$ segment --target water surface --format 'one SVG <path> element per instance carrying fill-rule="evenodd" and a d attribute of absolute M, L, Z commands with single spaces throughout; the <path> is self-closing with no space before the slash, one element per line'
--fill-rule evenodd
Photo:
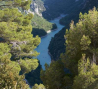
<path fill-rule="evenodd" d="M 59 20 L 66 15 L 61 15 L 61 16 L 49 22 L 54 23 L 57 25 L 57 29 L 53 31 L 52 31 L 46 35 L 46 36 L 41 38 L 41 43 L 40 44 L 36 49 L 36 51 L 40 53 L 41 54 L 37 57 L 38 59 L 39 61 L 40 59 L 40 64 L 41 64 L 43 69 L 45 69 L 44 65 L 45 63 L 50 64 L 51 62 L 51 58 L 49 54 L 48 53 L 48 47 L 52 37 L 54 37 L 54 35 L 60 31 L 64 26 L 60 24 L 59 25 Z"/>

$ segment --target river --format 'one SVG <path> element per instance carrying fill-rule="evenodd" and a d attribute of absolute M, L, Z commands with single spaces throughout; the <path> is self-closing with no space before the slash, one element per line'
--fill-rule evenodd
<path fill-rule="evenodd" d="M 40 59 L 40 64 L 41 64 L 43 69 L 45 69 L 44 65 L 45 63 L 50 64 L 51 62 L 51 58 L 49 54 L 48 53 L 48 47 L 52 37 L 54 37 L 54 35 L 60 31 L 64 26 L 60 24 L 59 25 L 59 20 L 63 17 L 67 16 L 66 15 L 62 15 L 64 14 L 60 15 L 57 19 L 56 17 L 55 19 L 50 21 L 51 23 L 55 23 L 57 25 L 57 29 L 52 31 L 46 35 L 46 36 L 41 38 L 41 43 L 40 44 L 36 49 L 36 51 L 40 53 L 41 54 L 37 57 L 38 59 L 39 61 Z"/>

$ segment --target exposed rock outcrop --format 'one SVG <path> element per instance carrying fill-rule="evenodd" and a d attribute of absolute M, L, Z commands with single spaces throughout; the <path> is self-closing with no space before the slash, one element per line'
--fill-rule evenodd
<path fill-rule="evenodd" d="M 44 3 L 40 0 L 32 0 L 32 2 L 30 6 L 31 7 L 31 11 L 36 14 L 40 16 L 42 16 L 42 12 L 45 11 Z"/>

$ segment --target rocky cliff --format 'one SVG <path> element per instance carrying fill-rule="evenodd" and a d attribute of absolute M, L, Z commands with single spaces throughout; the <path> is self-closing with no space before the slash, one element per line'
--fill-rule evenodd
<path fill-rule="evenodd" d="M 32 0 L 32 2 L 30 6 L 31 7 L 31 11 L 36 14 L 40 16 L 42 16 L 42 12 L 45 11 L 44 2 L 43 4 L 42 0 Z"/>

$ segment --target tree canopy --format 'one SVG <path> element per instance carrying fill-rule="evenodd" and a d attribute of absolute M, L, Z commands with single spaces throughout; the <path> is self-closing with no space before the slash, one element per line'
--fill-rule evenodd
<path fill-rule="evenodd" d="M 78 76 L 75 77 L 73 85 L 73 89 L 98 89 L 98 76 L 97 78 L 98 74 L 98 64 L 97 66 L 94 62 L 91 66 L 91 64 L 88 57 L 86 60 L 85 55 L 83 55 L 83 56 L 79 62 L 78 65 L 78 74 L 79 72 Z"/>
<path fill-rule="evenodd" d="M 65 70 L 64 67 L 63 62 L 62 64 L 61 60 L 57 60 L 59 61 L 55 61 L 50 64 L 50 66 L 47 64 L 45 64 L 45 70 L 41 70 L 41 78 L 43 82 L 43 83 L 47 89 L 65 89 L 66 87 L 66 85 L 70 85 L 72 82 L 70 76 L 71 75 L 67 73 L 63 70 Z"/>
<path fill-rule="evenodd" d="M 61 60 L 56 61 L 51 63 L 49 67 L 49 65 L 45 65 L 46 69 L 41 71 L 41 78 L 43 82 L 47 89 L 97 89 L 98 87 L 98 52 L 98 11 L 97 12 L 96 8 L 94 8 L 87 13 L 89 14 L 85 13 L 85 14 L 80 13 L 80 18 L 78 22 L 75 25 L 73 20 L 70 25 L 70 30 L 66 29 L 65 37 L 64 35 L 66 41 L 65 44 L 66 48 L 66 52 L 63 54 L 61 54 Z M 68 68 L 70 71 L 71 72 L 67 75 L 65 74 L 64 69 L 64 68 Z M 61 61 L 62 59 L 62 63 Z"/>
<path fill-rule="evenodd" d="M 90 58 L 90 62 L 97 64 L 98 64 L 98 58 L 97 60 L 98 55 L 97 57 L 98 53 L 98 40 L 97 42 L 98 36 L 98 11 L 96 9 L 95 7 L 94 9 L 89 11 L 87 15 L 87 13 L 84 14 L 80 13 L 80 18 L 78 22 L 78 24 L 77 22 L 75 26 L 74 21 L 72 21 L 70 25 L 70 29 L 68 30 L 67 28 L 65 36 L 66 42 L 65 41 L 66 49 L 66 53 L 65 53 L 63 58 L 61 59 L 63 59 L 66 61 L 66 65 L 65 63 L 66 67 L 67 67 L 75 74 L 77 74 L 76 70 L 78 70 L 77 67 L 78 69 L 77 65 L 79 60 L 81 59 L 82 55 L 82 54 L 86 54 L 87 55 L 85 56 Z"/>
<path fill-rule="evenodd" d="M 17 7 L 15 8 L 19 7 L 22 7 L 23 10 L 29 9 L 30 7 L 31 1 L 33 0 L 0 0 L 0 9 L 4 8 L 8 8 Z"/>
<path fill-rule="evenodd" d="M 33 16 L 31 13 L 23 15 L 17 8 L 20 7 L 23 9 L 28 9 L 30 6 L 30 0 L 0 0 L 0 34 L 0 85 L 1 89 L 21 89 L 19 88 L 27 89 L 28 87 L 29 86 L 25 84 L 25 81 L 23 81 L 24 77 L 24 75 L 19 76 L 19 72 L 21 71 L 23 75 L 24 74 L 27 73 L 32 70 L 35 70 L 38 66 L 38 59 L 37 61 L 36 57 L 39 53 L 34 50 L 39 44 L 40 42 L 40 38 L 38 36 L 34 37 L 33 36 L 31 33 L 32 29 L 31 22 L 31 20 Z"/>

